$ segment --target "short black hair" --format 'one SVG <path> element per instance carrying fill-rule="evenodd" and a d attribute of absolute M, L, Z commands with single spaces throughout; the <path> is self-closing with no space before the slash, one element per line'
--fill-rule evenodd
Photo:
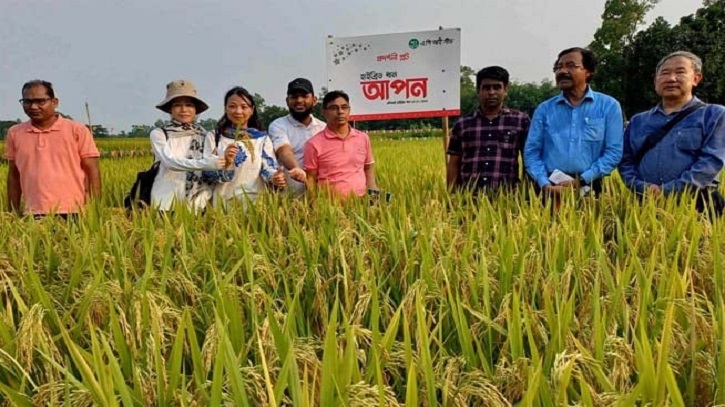
<path fill-rule="evenodd" d="M 584 67 L 590 74 L 586 82 L 590 82 L 593 78 L 596 72 L 598 61 L 596 54 L 591 50 L 587 48 L 577 47 L 572 47 L 562 51 L 558 54 L 557 59 L 554 63 L 554 70 L 562 56 L 574 52 L 579 52 L 582 56 L 582 63 Z"/>
<path fill-rule="evenodd" d="M 508 86 L 509 82 L 509 72 L 502 67 L 498 66 L 490 66 L 484 68 L 477 72 L 476 79 L 476 89 L 480 91 L 480 86 L 481 82 L 485 79 L 500 81 L 505 85 L 503 86 Z"/>
<path fill-rule="evenodd" d="M 54 99 L 55 95 L 52 83 L 44 80 L 37 79 L 31 80 L 25 83 L 22 88 L 21 92 L 24 93 L 28 89 L 38 86 L 42 86 L 46 88 L 47 93 L 50 98 Z"/>
<path fill-rule="evenodd" d="M 329 103 L 338 98 L 342 98 L 347 102 L 349 103 L 349 96 L 344 91 L 338 90 L 334 90 L 325 94 L 325 95 L 322 102 L 322 108 L 326 108 Z"/>

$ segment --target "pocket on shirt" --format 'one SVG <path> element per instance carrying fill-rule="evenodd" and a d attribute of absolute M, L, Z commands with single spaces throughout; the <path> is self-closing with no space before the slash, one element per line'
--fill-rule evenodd
<path fill-rule="evenodd" d="M 677 148 L 684 151 L 695 151 L 701 149 L 702 145 L 702 134 L 701 130 L 694 128 L 687 129 L 677 130 Z"/>
<path fill-rule="evenodd" d="M 584 128 L 583 141 L 601 141 L 604 139 L 605 127 L 605 118 L 600 118 L 598 119 L 591 119 L 585 124 Z"/>
<path fill-rule="evenodd" d="M 512 149 L 516 148 L 516 144 L 519 136 L 517 131 L 503 131 L 499 138 L 499 142 L 502 148 L 507 149 Z"/>
<path fill-rule="evenodd" d="M 367 151 L 363 148 L 355 148 L 354 153 L 352 160 L 355 164 L 356 165 L 363 165 L 366 163 L 366 159 Z"/>

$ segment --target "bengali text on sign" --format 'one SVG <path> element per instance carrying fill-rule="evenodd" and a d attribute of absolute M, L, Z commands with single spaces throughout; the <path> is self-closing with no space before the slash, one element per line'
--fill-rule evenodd
<path fill-rule="evenodd" d="M 460 115 L 460 86 L 460 29 L 447 29 L 434 31 L 341 38 L 327 38 L 328 90 L 343 90 L 351 96 L 351 120 L 373 120 Z"/>

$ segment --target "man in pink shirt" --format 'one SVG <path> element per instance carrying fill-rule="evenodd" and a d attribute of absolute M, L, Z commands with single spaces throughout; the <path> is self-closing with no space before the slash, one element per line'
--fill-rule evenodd
<path fill-rule="evenodd" d="M 377 192 L 371 145 L 368 135 L 351 127 L 349 123 L 350 107 L 348 95 L 341 91 L 331 91 L 324 96 L 322 104 L 323 112 L 327 125 L 325 129 L 314 136 L 306 143 L 304 151 L 304 162 L 307 175 L 307 187 L 309 192 L 315 192 L 317 186 L 330 188 L 337 196 L 346 197 L 352 194 L 362 198 L 368 189 Z"/>
<path fill-rule="evenodd" d="M 89 130 L 85 125 L 62 117 L 56 111 L 59 101 L 55 96 L 52 84 L 46 81 L 34 80 L 23 84 L 21 103 L 29 121 L 11 127 L 7 134 L 5 158 L 9 160 L 9 168 L 7 182 L 8 209 L 36 216 L 55 214 L 65 216 L 79 212 L 87 200 L 87 196 L 98 197 L 101 193 L 101 180 L 98 162 L 99 153 Z M 25 203 L 21 210 L 21 197 Z"/>

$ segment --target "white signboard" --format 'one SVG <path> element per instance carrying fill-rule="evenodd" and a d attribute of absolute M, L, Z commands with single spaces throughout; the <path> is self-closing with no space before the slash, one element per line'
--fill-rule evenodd
<path fill-rule="evenodd" d="M 327 41 L 327 54 L 328 90 L 344 90 L 350 96 L 352 109 L 350 119 L 357 121 L 460 115 L 460 28 L 430 31 L 341 38 L 330 37 Z"/>

